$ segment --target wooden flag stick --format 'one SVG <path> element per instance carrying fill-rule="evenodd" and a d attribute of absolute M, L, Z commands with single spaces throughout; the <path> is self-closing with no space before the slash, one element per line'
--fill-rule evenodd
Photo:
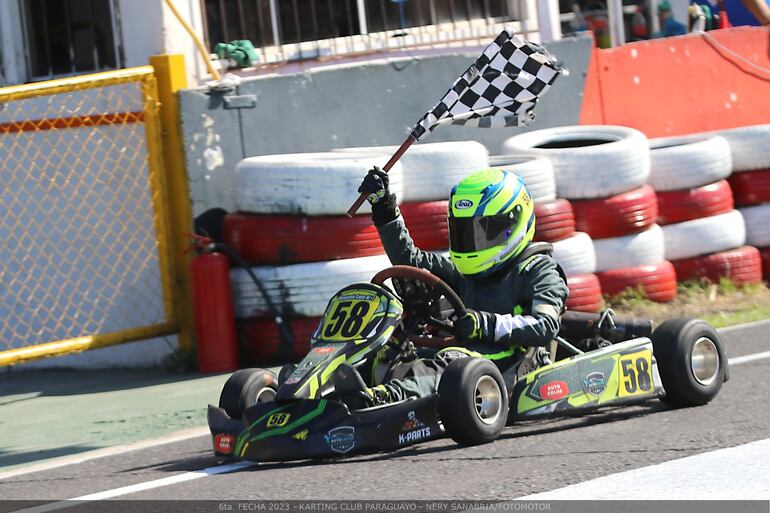
<path fill-rule="evenodd" d="M 403 155 L 407 150 L 416 140 L 410 135 L 396 151 L 390 159 L 385 165 L 382 170 L 387 173 Z M 348 217 L 352 217 L 359 209 L 366 199 L 368 193 L 361 193 L 359 197 L 347 212 Z"/>

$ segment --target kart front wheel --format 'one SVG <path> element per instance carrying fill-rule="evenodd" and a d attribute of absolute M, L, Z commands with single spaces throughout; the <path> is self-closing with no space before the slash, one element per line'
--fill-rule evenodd
<path fill-rule="evenodd" d="M 653 348 L 663 386 L 666 394 L 661 400 L 674 406 L 694 406 L 706 404 L 718 394 L 728 373 L 728 364 L 722 343 L 716 330 L 703 320 L 688 318 L 666 320 L 652 333 Z"/>
<path fill-rule="evenodd" d="M 443 372 L 438 389 L 439 399 L 438 412 L 446 432 L 456 442 L 462 445 L 475 445 L 491 442 L 498 438 L 506 423 L 508 415 L 508 395 L 501 373 L 491 361 L 478 358 L 467 357 L 452 361 Z"/>
<path fill-rule="evenodd" d="M 272 401 L 277 391 L 277 376 L 271 371 L 258 368 L 250 368 L 236 371 L 230 377 L 225 384 L 221 393 L 219 403 L 220 408 L 224 409 L 231 418 L 240 420 L 245 409 L 258 403 Z"/>

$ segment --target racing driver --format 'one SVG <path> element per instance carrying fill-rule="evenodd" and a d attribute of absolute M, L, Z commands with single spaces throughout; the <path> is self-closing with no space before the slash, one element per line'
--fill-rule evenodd
<path fill-rule="evenodd" d="M 340 395 L 366 395 L 368 405 L 382 404 L 412 397 L 421 397 L 437 391 L 441 371 L 452 359 L 463 356 L 478 356 L 492 360 L 504 374 L 516 371 L 526 353 L 535 367 L 548 363 L 548 354 L 545 348 L 559 332 L 559 319 L 569 292 L 563 272 L 551 255 L 552 246 L 544 243 L 532 243 L 535 229 L 534 203 L 523 180 L 514 173 L 500 169 L 485 169 L 469 175 L 451 190 L 448 209 L 450 258 L 420 250 L 413 242 L 398 208 L 395 194 L 390 191 L 388 175 L 375 166 L 364 179 L 358 191 L 368 194 L 373 220 L 388 257 L 394 265 L 409 265 L 428 270 L 454 289 L 467 307 L 467 314 L 454 320 L 455 336 L 464 346 L 441 350 L 433 359 L 420 359 L 402 367 L 409 369 L 405 374 L 382 371 L 389 367 L 388 346 L 381 350 L 374 362 L 368 386 L 355 369 L 345 363 L 336 371 L 335 388 Z"/>

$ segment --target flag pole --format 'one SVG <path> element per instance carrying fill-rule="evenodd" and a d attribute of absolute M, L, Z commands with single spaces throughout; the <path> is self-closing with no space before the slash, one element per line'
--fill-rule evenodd
<path fill-rule="evenodd" d="M 387 173 L 403 155 L 411 145 L 415 142 L 415 138 L 411 134 L 396 151 L 390 159 L 385 165 L 382 170 Z M 361 193 L 359 197 L 347 212 L 347 217 L 352 217 L 359 209 L 364 202 L 367 196 L 367 193 Z"/>

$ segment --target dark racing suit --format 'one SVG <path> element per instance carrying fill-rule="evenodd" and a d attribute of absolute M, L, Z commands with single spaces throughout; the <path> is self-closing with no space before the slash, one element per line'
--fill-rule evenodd
<path fill-rule="evenodd" d="M 470 279 L 459 273 L 449 258 L 420 250 L 414 244 L 402 219 L 399 217 L 378 227 L 380 238 L 389 258 L 394 265 L 409 265 L 428 270 L 440 278 L 455 290 L 468 308 L 496 314 L 493 341 L 467 343 L 460 351 L 490 359 L 505 373 L 517 360 L 526 347 L 544 346 L 550 343 L 559 332 L 559 320 L 568 292 L 563 272 L 549 253 L 525 251 L 505 268 L 485 279 Z M 420 397 L 436 392 L 441 372 L 445 364 L 440 357 L 431 361 L 422 359 L 401 379 L 390 379 L 382 385 L 393 401 L 409 397 Z"/>

